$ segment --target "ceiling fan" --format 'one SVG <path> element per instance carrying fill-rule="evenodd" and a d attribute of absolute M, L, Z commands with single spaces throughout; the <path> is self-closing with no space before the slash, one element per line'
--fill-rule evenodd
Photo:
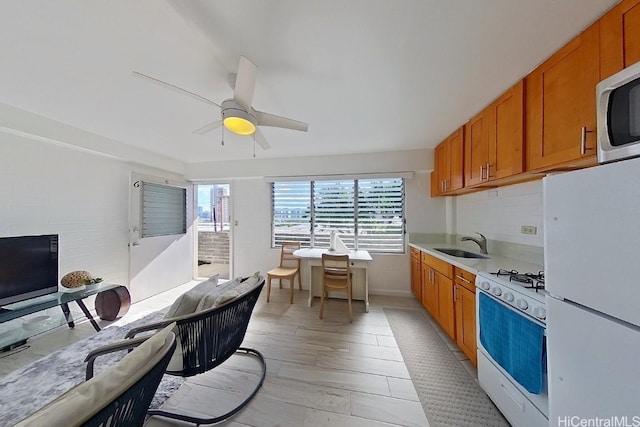
<path fill-rule="evenodd" d="M 229 83 L 234 90 L 233 98 L 226 99 L 219 104 L 203 96 L 148 75 L 133 70 L 134 75 L 165 87 L 176 90 L 221 109 L 221 119 L 209 123 L 194 131 L 198 134 L 203 135 L 223 125 L 228 130 L 240 135 L 253 135 L 256 143 L 266 150 L 270 145 L 260 130 L 258 126 L 269 126 L 308 132 L 308 124 L 303 122 L 256 110 L 252 106 L 255 85 L 257 66 L 245 57 L 241 55 L 239 63 L 237 74 L 231 74 L 228 79 Z"/>

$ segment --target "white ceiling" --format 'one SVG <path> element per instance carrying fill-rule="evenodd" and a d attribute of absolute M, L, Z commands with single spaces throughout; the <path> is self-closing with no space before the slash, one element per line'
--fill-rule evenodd
<path fill-rule="evenodd" d="M 308 122 L 309 133 L 272 128 L 262 128 L 273 148 L 255 151 L 258 158 L 272 158 L 431 148 L 616 3 L 616 0 L 334 0 L 312 1 L 284 0 L 97 1 L 73 0 L 7 0 L 0 5 L 0 102 L 185 163 L 252 158 L 252 138 L 226 134 L 224 148 L 220 143 L 220 129 L 200 137 L 192 131 L 220 117 L 217 108 L 133 76 L 134 70 L 162 79 L 219 102 L 233 95 L 226 76 L 235 71 L 240 54 L 249 57 L 258 67 L 254 108 Z"/>

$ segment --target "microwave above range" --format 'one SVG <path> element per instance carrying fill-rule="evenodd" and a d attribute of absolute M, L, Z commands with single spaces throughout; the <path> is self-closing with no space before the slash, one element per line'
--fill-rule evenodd
<path fill-rule="evenodd" d="M 639 62 L 598 83 L 596 91 L 598 160 L 600 164 L 640 156 L 640 62 Z"/>

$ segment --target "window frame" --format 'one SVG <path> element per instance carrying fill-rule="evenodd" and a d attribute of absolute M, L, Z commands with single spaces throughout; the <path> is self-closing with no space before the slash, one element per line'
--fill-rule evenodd
<path fill-rule="evenodd" d="M 353 182 L 353 221 L 354 231 L 352 247 L 356 250 L 366 250 L 371 253 L 380 254 L 393 254 L 398 255 L 405 254 L 407 245 L 406 236 L 406 179 L 403 177 L 391 176 L 383 177 L 369 178 L 368 177 L 356 178 L 318 179 L 272 181 L 270 186 L 271 198 L 271 248 L 278 248 L 279 246 L 276 234 L 276 196 L 275 191 L 277 185 L 285 185 L 290 182 L 303 183 L 309 183 L 309 229 L 306 241 L 301 241 L 302 247 L 325 247 L 325 245 L 317 246 L 316 233 L 317 220 L 316 213 L 316 207 L 315 187 L 317 182 L 340 182 L 349 181 Z M 363 236 L 359 236 L 361 217 L 359 198 L 361 198 L 359 181 L 374 181 L 376 180 L 400 180 L 400 185 L 401 189 L 400 194 L 401 199 L 400 203 L 401 225 L 400 235 L 401 241 L 398 250 L 390 250 L 360 249 L 361 245 L 359 241 L 363 240 Z"/>

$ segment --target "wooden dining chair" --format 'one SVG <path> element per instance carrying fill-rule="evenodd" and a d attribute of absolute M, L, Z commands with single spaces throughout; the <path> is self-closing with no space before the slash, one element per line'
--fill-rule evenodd
<path fill-rule="evenodd" d="M 283 242 L 281 248 L 280 265 L 267 273 L 267 302 L 270 302 L 270 292 L 272 279 L 279 279 L 279 287 L 282 288 L 282 280 L 288 280 L 290 287 L 290 304 L 293 304 L 294 280 L 297 275 L 298 279 L 299 289 L 302 290 L 301 283 L 300 262 L 300 258 L 294 256 L 293 252 L 300 249 L 300 242 Z"/>
<path fill-rule="evenodd" d="M 322 257 L 323 285 L 321 294 L 320 319 L 323 319 L 323 311 L 325 298 L 328 298 L 328 291 L 342 291 L 346 292 L 348 301 L 348 311 L 350 323 L 352 320 L 352 274 L 348 255 L 332 255 L 324 253 Z"/>

